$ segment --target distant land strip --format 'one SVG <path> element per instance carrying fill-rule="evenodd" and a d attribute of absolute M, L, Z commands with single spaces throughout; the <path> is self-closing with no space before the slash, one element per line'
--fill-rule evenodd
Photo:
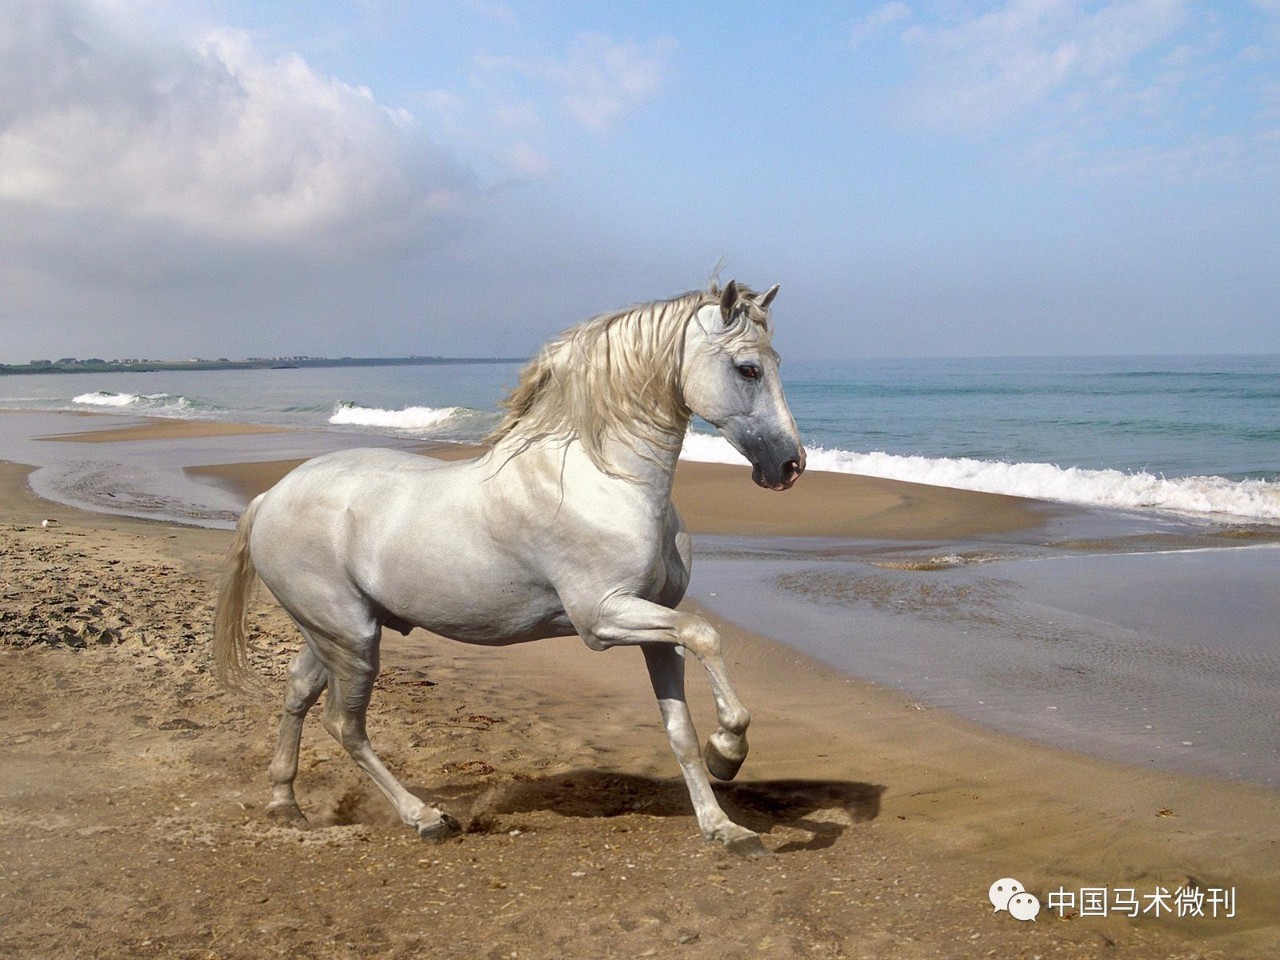
<path fill-rule="evenodd" d="M 527 362 L 527 357 L 505 358 L 482 358 L 426 356 L 360 358 L 356 357 L 337 358 L 300 356 L 294 357 L 250 358 L 242 360 L 219 359 L 215 360 L 193 359 L 184 361 L 170 360 L 159 361 L 138 359 L 114 360 L 65 358 L 55 361 L 36 361 L 26 364 L 0 364 L 0 375 L 21 374 L 93 373 L 257 369 L 288 369 L 318 367 L 359 367 L 470 364 L 502 364 Z"/>

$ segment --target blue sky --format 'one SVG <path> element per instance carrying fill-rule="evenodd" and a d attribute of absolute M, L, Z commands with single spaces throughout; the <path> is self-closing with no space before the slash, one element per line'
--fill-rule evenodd
<path fill-rule="evenodd" d="M 1280 351 L 1280 1 L 1044 0 L 710 5 L 339 0 L 294 4 L 220 0 L 7 0 L 0 24 L 0 362 L 62 355 L 525 354 L 551 333 L 599 311 L 703 285 L 714 266 L 757 287 L 783 284 L 775 309 L 780 348 L 791 357 Z"/>

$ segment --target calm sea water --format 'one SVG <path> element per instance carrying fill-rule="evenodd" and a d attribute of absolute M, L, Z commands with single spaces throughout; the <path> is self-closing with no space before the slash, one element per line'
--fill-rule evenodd
<path fill-rule="evenodd" d="M 1247 521 L 1280 522 L 1280 356 L 876 360 L 786 364 L 782 370 L 792 408 L 810 450 L 810 467 L 1087 504 L 1171 511 Z M 9 376 L 0 378 L 0 409 L 89 410 L 104 413 L 218 419 L 462 441 L 479 439 L 496 421 L 499 401 L 517 378 L 518 364 Z M 685 445 L 687 458 L 734 462 L 738 456 L 703 424 Z"/>

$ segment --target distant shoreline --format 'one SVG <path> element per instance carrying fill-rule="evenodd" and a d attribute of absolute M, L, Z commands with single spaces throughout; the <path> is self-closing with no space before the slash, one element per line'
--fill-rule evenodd
<path fill-rule="evenodd" d="M 273 369 L 397 366 L 525 363 L 528 357 L 495 358 L 445 357 L 437 356 L 411 356 L 407 357 L 336 358 L 316 357 L 280 357 L 264 358 L 173 361 L 127 360 L 67 360 L 18 364 L 0 364 L 0 375 L 179 371 L 202 370 Z"/>

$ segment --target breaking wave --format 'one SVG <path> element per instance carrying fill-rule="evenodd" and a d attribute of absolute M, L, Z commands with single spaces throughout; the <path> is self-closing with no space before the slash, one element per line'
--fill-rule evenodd
<path fill-rule="evenodd" d="M 345 400 L 337 406 L 327 421 L 332 425 L 354 426 L 421 434 L 436 438 L 456 440 L 479 440 L 495 426 L 500 418 L 498 414 L 457 406 L 437 408 L 422 406 L 411 406 L 395 410 L 364 407 Z"/>
<path fill-rule="evenodd" d="M 202 411 L 201 406 L 184 396 L 165 393 L 147 394 L 119 393 L 108 391 L 95 391 L 73 397 L 71 402 L 78 405 L 91 406 L 111 411 L 133 413 L 145 416 L 156 416 L 189 417 L 198 416 Z M 202 408 L 207 412 L 213 408 Z"/>
<path fill-rule="evenodd" d="M 1123 509 L 1152 509 L 1239 521 L 1280 522 L 1280 482 L 1264 480 L 1233 480 L 1217 476 L 1167 478 L 1147 473 L 1060 467 L 1045 463 L 1013 463 L 962 458 L 933 458 L 809 447 L 807 459 L 808 470 L 854 474 L 996 494 Z M 693 461 L 740 463 L 743 459 L 722 437 L 690 432 L 680 456 Z"/>

